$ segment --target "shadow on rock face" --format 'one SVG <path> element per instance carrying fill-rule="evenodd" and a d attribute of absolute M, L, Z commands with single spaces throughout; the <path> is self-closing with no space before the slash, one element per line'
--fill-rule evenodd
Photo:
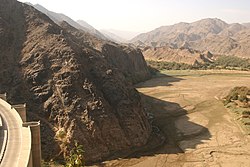
<path fill-rule="evenodd" d="M 188 111 L 177 103 L 171 102 L 166 101 L 140 93 L 142 100 L 143 106 L 145 110 L 147 117 L 152 126 L 152 132 L 151 137 L 147 144 L 126 157 L 125 159 L 136 158 L 140 158 L 144 156 L 153 156 L 161 154 L 174 154 L 183 153 L 188 150 L 195 149 L 198 145 L 203 143 L 211 138 L 211 134 L 205 126 L 209 123 L 205 121 L 205 123 L 199 120 L 200 115 L 190 116 L 188 115 Z M 138 85 L 137 86 L 141 88 L 147 87 L 166 86 L 170 86 L 172 82 L 181 82 L 183 79 L 170 76 L 166 76 L 164 77 L 156 78 L 145 82 Z M 155 82 L 155 80 L 159 80 L 159 82 Z"/>
<path fill-rule="evenodd" d="M 145 82 L 140 83 L 135 86 L 138 88 L 146 88 L 160 86 L 172 86 L 172 84 L 170 83 L 175 82 L 179 82 L 184 79 L 180 78 L 178 78 L 171 76 L 170 76 L 163 74 L 157 74 L 161 76 L 157 76 L 154 78 Z"/>

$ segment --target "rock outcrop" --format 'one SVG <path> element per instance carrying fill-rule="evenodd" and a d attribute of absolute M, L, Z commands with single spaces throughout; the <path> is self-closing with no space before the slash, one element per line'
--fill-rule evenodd
<path fill-rule="evenodd" d="M 60 158 L 69 151 L 75 140 L 84 146 L 85 158 L 87 162 L 91 162 L 101 160 L 115 153 L 144 145 L 147 141 L 151 132 L 151 128 L 143 110 L 138 92 L 134 89 L 131 81 L 135 82 L 138 80 L 146 79 L 149 75 L 145 61 L 140 51 L 129 47 L 103 41 L 83 31 L 77 30 L 65 23 L 60 26 L 56 24 L 45 15 L 34 8 L 25 4 L 20 3 L 14 0 L 2 0 L 0 6 L 0 92 L 8 92 L 9 101 L 13 103 L 18 103 L 27 102 L 28 108 L 28 117 L 31 118 L 41 120 L 42 126 L 42 148 L 43 158 L 49 160 L 49 159 Z"/>
<path fill-rule="evenodd" d="M 155 48 L 151 47 L 148 47 L 143 50 L 143 54 L 145 58 L 145 59 L 150 60 L 159 61 L 170 62 L 183 63 L 193 65 L 200 64 L 209 63 L 214 61 L 214 56 L 209 52 L 202 52 L 195 50 L 183 47 L 179 48 L 173 48 L 166 46 L 164 47 L 159 47 Z"/>
<path fill-rule="evenodd" d="M 131 81 L 132 83 L 136 83 L 144 80 L 150 78 L 150 73 L 147 67 L 147 65 L 141 51 L 130 45 L 123 44 L 119 44 L 109 41 L 105 41 L 95 37 L 83 31 L 78 30 L 70 25 L 66 22 L 62 22 L 61 27 L 66 31 L 73 35 L 77 39 L 76 43 L 80 43 L 85 46 L 89 45 L 101 53 L 108 61 L 110 63 L 117 68 L 123 73 L 127 80 Z"/>

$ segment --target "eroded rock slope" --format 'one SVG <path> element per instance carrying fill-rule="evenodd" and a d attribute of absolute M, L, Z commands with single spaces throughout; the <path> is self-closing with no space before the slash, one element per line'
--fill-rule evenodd
<path fill-rule="evenodd" d="M 132 82 L 136 82 L 147 78 L 150 76 L 144 59 L 140 51 L 127 46 L 122 46 L 112 43 L 103 41 L 83 31 L 76 30 L 65 22 L 60 26 L 56 24 L 45 15 L 30 6 L 20 3 L 15 0 L 1 0 L 0 9 L 0 91 L 8 93 L 9 101 L 13 103 L 18 103 L 27 102 L 28 108 L 28 117 L 34 119 L 42 120 L 42 145 L 43 157 L 46 159 L 61 158 L 70 148 L 76 139 L 84 146 L 86 162 L 101 160 L 117 152 L 144 145 L 148 140 L 151 130 L 150 125 L 143 111 L 139 94 L 133 87 Z"/>
<path fill-rule="evenodd" d="M 141 34 L 132 39 L 131 42 L 138 46 L 144 46 L 142 45 L 157 47 L 163 47 L 168 46 L 176 49 L 184 47 L 185 48 L 191 48 L 195 50 L 204 51 L 208 51 L 213 54 L 220 55 L 231 55 L 240 57 L 249 58 L 250 54 L 249 44 L 250 30 L 248 24 L 238 24 L 240 23 L 229 24 L 219 19 L 215 18 L 207 18 L 195 22 L 189 23 L 185 23 L 183 22 L 176 24 L 168 26 L 163 26 L 149 32 Z"/>

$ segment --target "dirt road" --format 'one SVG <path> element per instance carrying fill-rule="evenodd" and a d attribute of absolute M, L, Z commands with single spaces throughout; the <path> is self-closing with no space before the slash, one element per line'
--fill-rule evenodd
<path fill-rule="evenodd" d="M 230 89 L 236 86 L 250 86 L 250 73 L 246 72 L 218 71 L 165 71 L 167 75 L 158 77 L 145 82 L 138 85 L 138 90 L 141 94 L 147 112 L 152 113 L 154 117 L 153 125 L 159 128 L 166 138 L 164 145 L 154 150 L 150 150 L 146 153 L 134 155 L 129 158 L 109 161 L 102 164 L 105 166 L 136 166 L 151 167 L 155 166 L 188 167 L 204 167 L 208 166 L 219 167 L 250 167 L 250 136 L 245 134 L 235 120 L 236 118 L 228 111 L 224 107 L 220 99 L 224 97 Z"/>

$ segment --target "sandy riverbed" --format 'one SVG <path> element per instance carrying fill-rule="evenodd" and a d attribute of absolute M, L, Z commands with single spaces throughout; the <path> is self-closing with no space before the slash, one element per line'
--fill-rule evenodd
<path fill-rule="evenodd" d="M 134 155 L 129 158 L 115 160 L 104 162 L 101 166 L 136 166 L 151 167 L 155 166 L 188 167 L 202 167 L 206 166 L 223 167 L 250 167 L 250 139 L 249 135 L 245 135 L 241 128 L 236 122 L 234 117 L 224 107 L 220 99 L 226 95 L 230 89 L 236 86 L 250 86 L 250 72 L 228 71 L 164 71 L 165 75 L 154 78 L 138 85 L 138 90 L 141 94 L 147 112 L 151 112 L 155 118 L 153 124 L 157 126 L 165 136 L 166 140 L 162 147 L 152 150 L 150 150 L 146 153 L 140 153 L 136 156 Z"/>

